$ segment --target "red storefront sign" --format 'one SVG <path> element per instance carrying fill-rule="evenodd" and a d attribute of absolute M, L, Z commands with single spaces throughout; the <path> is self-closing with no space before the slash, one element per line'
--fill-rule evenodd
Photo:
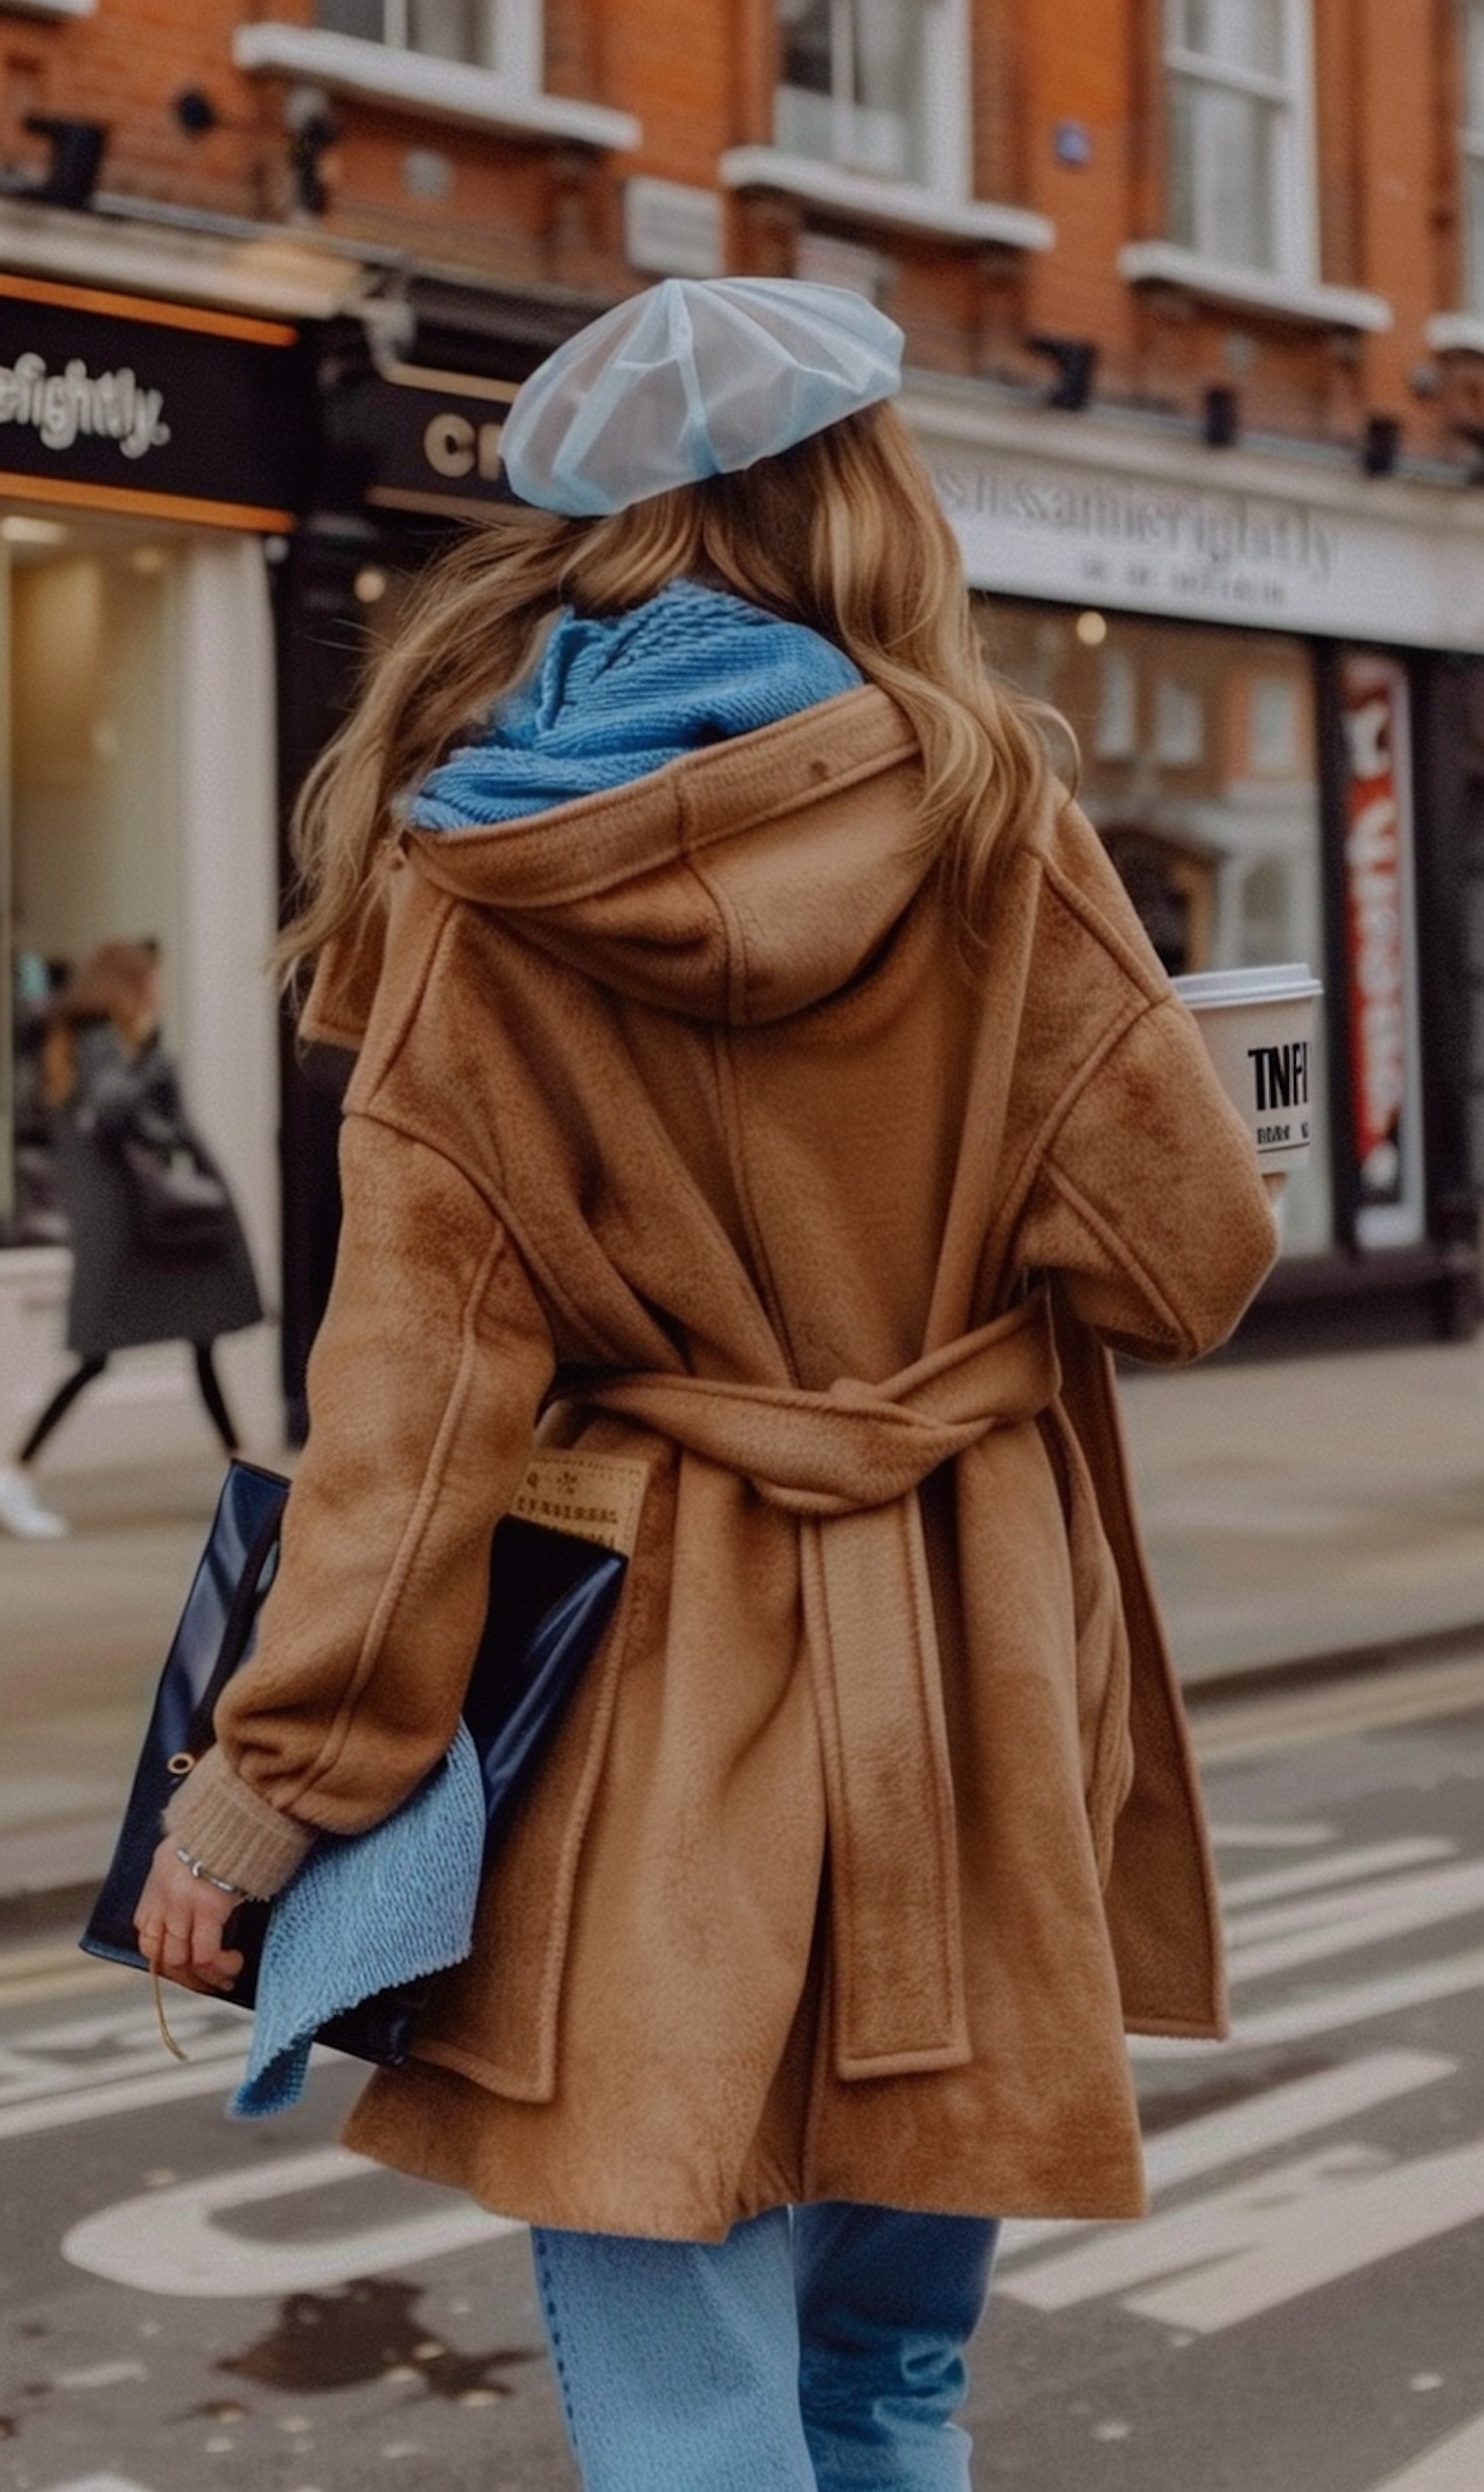
<path fill-rule="evenodd" d="M 1345 759 L 1345 903 L 1352 1129 L 1362 1204 L 1395 1204 L 1403 1198 L 1404 1123 L 1408 1099 L 1407 945 L 1405 877 L 1412 833 L 1407 679 L 1402 667 L 1385 658 L 1355 655 L 1341 661 L 1341 697 Z"/>

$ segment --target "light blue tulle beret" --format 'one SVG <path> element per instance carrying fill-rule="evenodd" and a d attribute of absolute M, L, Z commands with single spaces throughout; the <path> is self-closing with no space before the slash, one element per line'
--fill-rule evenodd
<path fill-rule="evenodd" d="M 522 501 L 570 516 L 603 516 L 676 487 L 750 467 L 898 390 L 902 331 L 864 297 L 847 289 L 793 280 L 738 277 L 702 280 L 671 279 L 613 308 L 561 346 L 519 389 L 504 428 L 501 449 L 510 487 Z"/>

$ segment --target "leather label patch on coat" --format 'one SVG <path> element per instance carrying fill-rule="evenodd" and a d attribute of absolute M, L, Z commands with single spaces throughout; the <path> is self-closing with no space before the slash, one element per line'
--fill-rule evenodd
<path fill-rule="evenodd" d="M 630 1555 L 633 1551 L 650 1467 L 645 1460 L 588 1453 L 579 1449 L 538 1454 L 530 1460 L 510 1509 L 519 1519 Z"/>

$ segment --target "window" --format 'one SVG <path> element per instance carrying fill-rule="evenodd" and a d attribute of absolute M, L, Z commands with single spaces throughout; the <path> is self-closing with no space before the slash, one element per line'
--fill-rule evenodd
<path fill-rule="evenodd" d="M 782 149 L 873 176 L 920 181 L 928 180 L 926 112 L 927 61 L 933 6 L 910 0 L 779 0 L 780 75 L 776 106 L 776 141 Z"/>
<path fill-rule="evenodd" d="M 958 246 L 997 244 L 1031 251 L 1050 247 L 1056 231 L 1047 217 L 1017 204 L 982 200 L 974 192 L 971 109 L 970 0 L 772 0 L 777 55 L 772 141 L 729 149 L 718 165 L 724 189 L 778 193 L 868 230 L 924 233 Z"/>
<path fill-rule="evenodd" d="M 1463 0 L 1463 126 L 1460 136 L 1464 192 L 1464 278 L 1466 310 L 1484 317 L 1484 7 L 1479 0 Z"/>
<path fill-rule="evenodd" d="M 319 0 L 315 21 L 321 29 L 449 60 L 490 67 L 502 66 L 500 59 L 503 10 L 499 0 Z"/>
<path fill-rule="evenodd" d="M 1166 0 L 1164 53 L 1168 104 L 1170 239 L 1203 259 L 1302 281 L 1314 275 L 1315 247 L 1307 0 Z"/>
<path fill-rule="evenodd" d="M 269 17 L 238 25 L 232 39 L 232 60 L 246 73 L 307 82 L 343 97 L 467 127 L 606 149 L 631 149 L 639 144 L 641 130 L 635 117 L 601 104 L 543 92 L 544 53 L 541 0 L 317 0 L 314 25 Z"/>

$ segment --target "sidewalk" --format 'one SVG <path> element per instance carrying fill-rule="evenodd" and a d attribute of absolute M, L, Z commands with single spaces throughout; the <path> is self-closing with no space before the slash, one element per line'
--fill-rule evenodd
<path fill-rule="evenodd" d="M 1484 1647 L 1484 1336 L 1479 1341 L 1126 1377 L 1123 1395 L 1150 1550 L 1181 1675 L 1194 1695 L 1232 1679 L 1342 1654 L 1403 1646 L 1478 1625 Z M 66 1920 L 105 1866 L 156 1673 L 216 1497 L 220 1465 L 207 1456 L 197 1463 L 63 1482 L 48 1491 L 75 1525 L 66 1542 L 28 1545 L 0 1538 L 0 1926 Z"/>

